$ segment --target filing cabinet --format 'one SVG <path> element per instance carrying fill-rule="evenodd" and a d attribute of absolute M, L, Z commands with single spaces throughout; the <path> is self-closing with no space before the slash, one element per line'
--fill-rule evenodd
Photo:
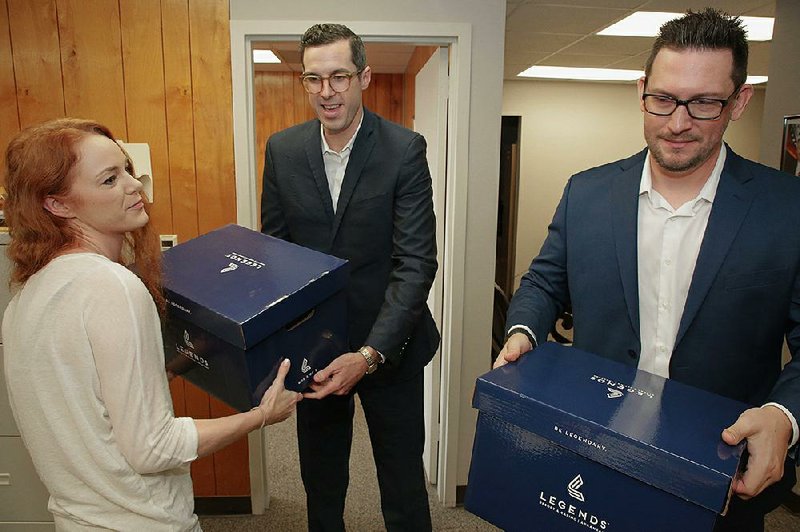
<path fill-rule="evenodd" d="M 52 514 L 47 510 L 49 494 L 37 475 L 32 462 L 19 434 L 10 408 L 4 372 L 0 370 L 0 529 L 6 532 L 52 532 L 54 527 Z M 10 300 L 8 284 L 10 264 L 6 254 L 6 247 L 9 241 L 8 233 L 0 232 L 0 316 Z M 0 369 L 4 367 L 2 337 L 0 334 Z"/>

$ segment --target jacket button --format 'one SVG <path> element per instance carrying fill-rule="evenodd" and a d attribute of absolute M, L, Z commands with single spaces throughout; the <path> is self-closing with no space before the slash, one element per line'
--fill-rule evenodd
<path fill-rule="evenodd" d="M 637 358 L 637 354 L 634 350 L 630 349 L 632 350 L 628 350 L 628 354 L 630 358 L 635 359 Z"/>

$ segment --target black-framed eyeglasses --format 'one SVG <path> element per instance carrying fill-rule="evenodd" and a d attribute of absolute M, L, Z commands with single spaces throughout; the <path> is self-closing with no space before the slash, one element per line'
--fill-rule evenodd
<path fill-rule="evenodd" d="M 685 106 L 690 117 L 697 120 L 714 120 L 720 117 L 723 110 L 728 104 L 739 92 L 739 87 L 728 98 L 722 99 L 708 98 L 704 97 L 687 100 L 681 100 L 668 95 L 645 93 L 642 96 L 645 109 L 648 113 L 658 116 L 669 116 L 674 113 L 678 106 Z"/>
<path fill-rule="evenodd" d="M 321 92 L 323 87 L 323 81 L 327 80 L 330 87 L 334 92 L 339 93 L 347 91 L 350 86 L 352 78 L 359 75 L 364 69 L 353 72 L 338 72 L 326 77 L 321 76 L 314 74 L 304 74 L 299 77 L 307 93 L 312 94 L 317 94 Z"/>

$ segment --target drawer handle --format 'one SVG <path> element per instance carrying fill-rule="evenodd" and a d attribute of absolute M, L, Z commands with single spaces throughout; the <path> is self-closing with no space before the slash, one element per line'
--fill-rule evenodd
<path fill-rule="evenodd" d="M 9 473 L 0 473 L 0 486 L 10 486 L 12 482 L 11 481 L 11 474 Z"/>

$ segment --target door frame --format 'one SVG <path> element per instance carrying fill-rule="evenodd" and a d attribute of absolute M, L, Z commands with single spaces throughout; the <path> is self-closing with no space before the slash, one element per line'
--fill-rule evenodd
<path fill-rule="evenodd" d="M 427 301 L 429 308 L 438 327 L 442 329 L 443 291 L 443 274 L 446 269 L 445 248 L 444 239 L 445 235 L 446 209 L 445 200 L 447 188 L 447 89 L 449 82 L 449 49 L 445 46 L 438 46 L 422 67 L 416 72 L 414 82 L 414 111 L 413 130 L 426 135 L 428 164 L 431 170 L 434 211 L 436 215 L 436 229 L 439 269 L 432 285 Z M 435 485 L 438 481 L 439 444 L 441 437 L 441 349 L 437 348 L 436 352 L 424 371 L 425 396 L 424 400 L 426 437 L 423 455 L 423 464 L 428 482 Z M 424 71 L 436 85 L 428 85 L 421 91 L 419 81 Z M 433 110 L 427 107 L 420 113 L 420 101 L 433 103 Z M 432 100 L 425 100 L 429 94 Z"/>
<path fill-rule="evenodd" d="M 470 406 L 460 404 L 461 386 L 466 247 L 466 229 L 468 189 L 470 94 L 472 25 L 465 23 L 436 23 L 373 21 L 346 21 L 351 29 L 366 41 L 375 41 L 448 46 L 450 50 L 450 82 L 448 88 L 446 207 L 443 288 L 444 296 L 441 355 L 441 417 L 437 493 L 443 506 L 455 507 L 458 470 L 458 445 L 461 408 Z M 263 155 L 255 152 L 252 45 L 253 41 L 274 40 L 297 40 L 316 21 L 300 20 L 232 20 L 230 24 L 235 177 L 238 225 L 257 230 L 258 199 L 256 189 L 256 158 Z M 266 475 L 263 430 L 250 435 L 251 490 L 254 513 L 263 513 L 270 499 Z"/>

